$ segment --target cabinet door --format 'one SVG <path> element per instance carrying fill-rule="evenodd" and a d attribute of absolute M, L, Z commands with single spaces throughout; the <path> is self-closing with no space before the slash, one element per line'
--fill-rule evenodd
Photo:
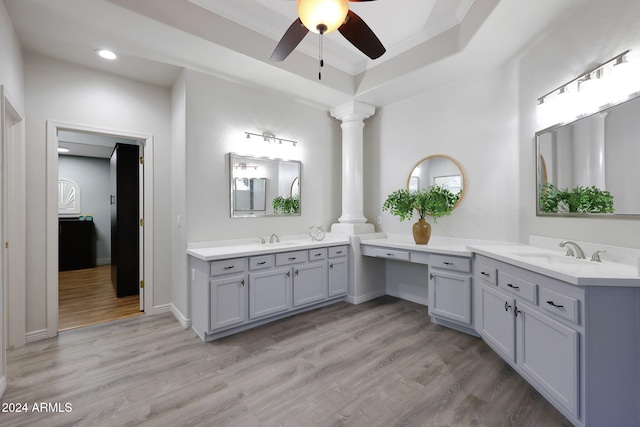
<path fill-rule="evenodd" d="M 527 375 L 541 386 L 563 406 L 574 415 L 578 416 L 578 398 L 579 394 L 578 365 L 579 350 L 578 343 L 578 332 L 554 320 L 537 310 L 520 303 L 518 307 L 517 326 L 517 334 L 518 364 Z"/>
<path fill-rule="evenodd" d="M 212 331 L 241 324 L 246 321 L 246 285 L 244 276 L 233 276 L 222 279 L 210 280 L 210 317 L 209 321 L 210 331 Z"/>
<path fill-rule="evenodd" d="M 332 297 L 346 294 L 348 290 L 348 266 L 347 259 L 346 257 L 340 258 L 329 261 L 328 280 L 328 297 Z"/>
<path fill-rule="evenodd" d="M 471 325 L 471 278 L 467 275 L 432 269 L 429 275 L 430 280 L 428 289 L 429 309 L 429 313 L 433 316 L 440 317 L 468 325 Z"/>
<path fill-rule="evenodd" d="M 293 306 L 296 307 L 302 306 L 323 301 L 327 298 L 327 283 L 326 274 L 327 264 L 324 262 L 316 262 L 293 267 Z"/>
<path fill-rule="evenodd" d="M 280 268 L 258 273 L 249 274 L 249 318 L 253 320 L 288 311 L 291 309 L 291 268 Z"/>
<path fill-rule="evenodd" d="M 504 358 L 512 362 L 515 362 L 515 334 L 514 299 L 496 290 L 490 288 L 485 285 L 481 285 L 479 292 L 481 293 L 480 297 L 481 303 L 479 333 L 492 348 Z"/>

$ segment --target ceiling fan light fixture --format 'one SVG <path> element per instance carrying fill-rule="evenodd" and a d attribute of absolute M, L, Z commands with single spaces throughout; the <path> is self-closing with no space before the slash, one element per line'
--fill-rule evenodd
<path fill-rule="evenodd" d="M 297 5 L 298 13 L 301 21 L 308 30 L 313 32 L 325 34 L 336 30 L 343 24 L 349 11 L 348 0 L 298 0 Z"/>

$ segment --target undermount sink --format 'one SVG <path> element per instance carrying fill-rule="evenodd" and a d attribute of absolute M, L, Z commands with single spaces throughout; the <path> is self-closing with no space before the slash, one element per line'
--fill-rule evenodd
<path fill-rule="evenodd" d="M 296 242 L 288 241 L 281 241 L 283 242 L 279 242 L 267 243 L 263 244 L 264 246 L 275 247 L 289 246 L 293 246 L 297 244 Z"/>
<path fill-rule="evenodd" d="M 582 259 L 578 259 L 573 257 L 556 254 L 548 253 L 517 252 L 513 252 L 512 255 L 520 257 L 527 258 L 533 260 L 535 259 L 553 264 L 581 264 L 588 260 Z"/>

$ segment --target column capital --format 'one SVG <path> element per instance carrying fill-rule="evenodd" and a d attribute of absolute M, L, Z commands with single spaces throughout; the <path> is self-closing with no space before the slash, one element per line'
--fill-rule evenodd
<path fill-rule="evenodd" d="M 350 102 L 331 108 L 330 113 L 333 117 L 344 122 L 347 121 L 362 121 L 372 116 L 375 112 L 375 107 L 371 105 L 356 101 L 350 101 Z"/>

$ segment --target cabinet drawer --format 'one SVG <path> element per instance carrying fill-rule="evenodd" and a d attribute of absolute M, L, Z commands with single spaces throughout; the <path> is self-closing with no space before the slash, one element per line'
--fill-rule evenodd
<path fill-rule="evenodd" d="M 577 299 L 542 287 L 539 289 L 540 295 L 540 306 L 547 311 L 572 322 L 579 325 L 579 320 L 578 315 L 579 311 L 578 306 L 579 303 Z"/>
<path fill-rule="evenodd" d="M 320 260 L 326 259 L 327 255 L 327 248 L 318 248 L 316 249 L 310 249 L 308 252 L 308 257 L 309 261 Z"/>
<path fill-rule="evenodd" d="M 537 285 L 506 273 L 502 271 L 498 271 L 498 285 L 500 288 L 517 295 L 526 300 L 534 304 L 537 304 L 536 297 Z"/>
<path fill-rule="evenodd" d="M 244 258 L 238 258 L 232 259 L 218 261 L 214 261 L 210 262 L 210 275 L 215 276 L 233 273 L 236 273 L 245 271 L 245 265 Z"/>
<path fill-rule="evenodd" d="M 274 263 L 273 259 L 273 255 L 264 255 L 260 256 L 249 257 L 249 270 L 253 271 L 255 270 L 259 270 L 268 268 L 273 267 Z"/>
<path fill-rule="evenodd" d="M 481 262 L 477 262 L 477 272 L 479 276 L 485 283 L 493 285 L 497 285 L 497 268 L 493 267 Z"/>
<path fill-rule="evenodd" d="M 303 263 L 307 261 L 307 251 L 297 251 L 293 252 L 280 253 L 276 254 L 276 266 L 282 266 Z"/>
<path fill-rule="evenodd" d="M 377 248 L 374 252 L 376 257 L 394 259 L 406 261 L 410 261 L 410 253 L 407 251 L 397 250 L 391 249 Z"/>
<path fill-rule="evenodd" d="M 345 245 L 341 245 L 343 246 L 329 247 L 328 250 L 328 254 L 329 258 L 342 257 L 347 256 L 348 251 L 348 247 Z"/>
<path fill-rule="evenodd" d="M 451 256 L 437 255 L 430 255 L 430 262 L 432 268 L 436 268 L 470 273 L 471 269 L 471 262 L 470 258 L 455 257 Z"/>

